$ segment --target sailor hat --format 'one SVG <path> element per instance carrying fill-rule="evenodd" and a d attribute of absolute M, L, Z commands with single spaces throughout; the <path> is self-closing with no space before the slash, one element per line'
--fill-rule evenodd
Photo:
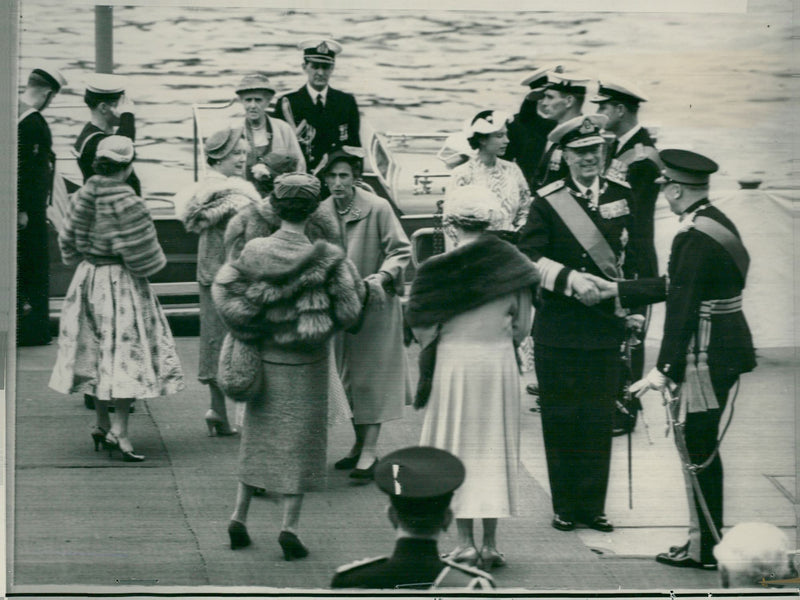
<path fill-rule="evenodd" d="M 305 60 L 315 62 L 327 63 L 331 64 L 335 62 L 335 56 L 342 51 L 342 46 L 336 41 L 329 39 L 314 38 L 302 41 L 298 44 L 298 48 L 303 51 Z"/>
<path fill-rule="evenodd" d="M 126 164 L 131 162 L 134 157 L 134 146 L 133 142 L 130 138 L 119 135 L 112 135 L 102 139 L 97 146 L 96 154 L 96 158 L 107 158 L 117 163 Z"/>
<path fill-rule="evenodd" d="M 236 94 L 239 95 L 245 92 L 261 90 L 274 94 L 275 90 L 271 84 L 266 74 L 261 72 L 255 72 L 245 75 L 235 89 Z"/>
<path fill-rule="evenodd" d="M 661 178 L 656 179 L 656 183 L 669 183 L 670 181 L 688 185 L 708 185 L 710 175 L 718 171 L 719 167 L 716 162 L 700 154 L 691 151 L 678 149 L 667 149 L 659 152 L 659 156 L 664 165 Z"/>
<path fill-rule="evenodd" d="M 521 82 L 521 86 L 527 86 L 532 90 L 541 90 L 545 88 L 550 81 L 549 73 L 563 73 L 563 67 L 560 65 L 551 65 L 551 66 L 540 68 L 535 71 Z"/>
<path fill-rule="evenodd" d="M 470 139 L 475 133 L 486 134 L 490 134 L 498 131 L 502 129 L 510 119 L 511 115 L 502 111 L 495 111 L 485 110 L 478 113 L 469 121 L 465 123 L 464 130 L 465 135 Z"/>
<path fill-rule="evenodd" d="M 102 73 L 94 73 L 87 79 L 86 92 L 102 96 L 113 96 L 120 97 L 125 91 L 125 78 L 118 75 Z"/>
<path fill-rule="evenodd" d="M 223 159 L 234 151 L 238 143 L 242 138 L 242 129 L 228 127 L 211 134 L 206 140 L 204 146 L 205 153 L 207 157 L 217 160 Z"/>
<path fill-rule="evenodd" d="M 37 79 L 52 88 L 54 92 L 58 93 L 62 87 L 68 83 L 59 70 L 54 68 L 40 65 L 33 69 L 30 74 L 29 80 L 32 78 Z"/>
<path fill-rule="evenodd" d="M 612 100 L 617 100 L 623 102 L 638 104 L 642 102 L 646 102 L 647 98 L 633 85 L 628 83 L 623 83 L 619 81 L 599 81 L 598 93 L 589 101 L 595 103 L 600 103 Z"/>
<path fill-rule="evenodd" d="M 465 468 L 462 462 L 449 452 L 434 447 L 417 446 L 400 449 L 387 455 L 379 461 L 374 470 L 374 480 L 379 489 L 394 499 L 430 500 L 446 497 L 454 491 L 463 483 L 465 476 Z"/>
<path fill-rule="evenodd" d="M 602 136 L 601 131 L 609 119 L 604 115 L 596 114 L 579 116 L 569 120 L 553 129 L 548 136 L 548 140 L 567 148 L 578 148 L 591 146 L 605 143 L 605 138 Z"/>
<path fill-rule="evenodd" d="M 587 90 L 587 86 L 590 82 L 590 78 L 581 77 L 574 75 L 570 76 L 562 73 L 550 72 L 548 78 L 547 89 L 551 89 L 565 93 L 576 94 L 585 94 Z"/>

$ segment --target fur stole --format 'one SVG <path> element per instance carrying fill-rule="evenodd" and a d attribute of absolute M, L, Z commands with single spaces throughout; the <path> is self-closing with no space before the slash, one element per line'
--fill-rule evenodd
<path fill-rule="evenodd" d="M 220 316 L 233 336 L 243 341 L 253 342 L 265 340 L 288 349 L 304 351 L 324 343 L 337 329 L 349 329 L 359 324 L 366 295 L 366 288 L 355 267 L 340 248 L 321 240 L 312 245 L 303 239 L 297 243 L 283 235 L 254 239 L 247 243 L 237 259 L 222 266 L 212 286 L 212 296 Z"/>
<path fill-rule="evenodd" d="M 199 233 L 226 220 L 252 203 L 258 202 L 260 198 L 252 183 L 238 177 L 209 177 L 194 188 L 179 217 L 188 232 Z"/>
<path fill-rule="evenodd" d="M 231 259 L 238 257 L 246 243 L 255 238 L 269 236 L 280 228 L 281 221 L 266 198 L 253 203 L 231 219 L 226 229 L 224 243 L 226 255 Z M 321 203 L 319 207 L 310 217 L 306 225 L 306 236 L 313 242 L 321 240 L 336 244 L 341 246 L 341 240 L 338 222 L 327 203 Z"/>
<path fill-rule="evenodd" d="M 538 284 L 539 274 L 536 266 L 513 245 L 493 235 L 484 235 L 474 242 L 459 247 L 449 252 L 431 257 L 421 265 L 413 282 L 406 314 L 409 323 L 412 327 L 433 325 L 444 322 L 457 315 L 475 308 L 521 288 Z"/>

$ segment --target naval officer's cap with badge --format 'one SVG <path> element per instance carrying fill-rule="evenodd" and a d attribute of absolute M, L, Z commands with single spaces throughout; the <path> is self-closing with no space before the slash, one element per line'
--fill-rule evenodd
<path fill-rule="evenodd" d="M 563 72 L 559 73 L 551 71 L 548 75 L 548 81 L 546 85 L 546 89 L 558 91 L 563 93 L 583 96 L 587 93 L 587 88 L 591 80 L 587 77 L 576 74 L 568 74 Z"/>
<path fill-rule="evenodd" d="M 710 175 L 718 171 L 719 167 L 716 162 L 700 154 L 691 151 L 679 149 L 665 149 L 658 154 L 664 165 L 661 176 L 654 181 L 663 185 L 671 183 L 693 186 L 705 186 L 709 184 Z"/>
<path fill-rule="evenodd" d="M 619 81 L 600 80 L 598 83 L 598 93 L 588 101 L 598 104 L 611 101 L 620 102 L 626 104 L 638 106 L 640 103 L 647 102 L 647 98 L 640 92 L 636 86 L 631 83 Z"/>
<path fill-rule="evenodd" d="M 557 74 L 563 73 L 563 67 L 560 65 L 551 65 L 537 69 L 527 77 L 521 81 L 521 85 L 529 88 L 530 90 L 527 97 L 531 99 L 538 99 L 542 97 L 547 86 L 551 82 L 550 73 Z"/>
<path fill-rule="evenodd" d="M 600 114 L 592 114 L 575 117 L 563 123 L 552 130 L 548 136 L 548 140 L 565 148 L 576 149 L 588 148 L 605 143 L 605 139 L 601 133 L 608 120 L 607 116 Z"/>
<path fill-rule="evenodd" d="M 304 62 L 310 62 L 334 65 L 336 56 L 342 51 L 342 45 L 335 41 L 330 39 L 311 38 L 303 41 L 298 44 L 298 49 L 303 50 Z"/>

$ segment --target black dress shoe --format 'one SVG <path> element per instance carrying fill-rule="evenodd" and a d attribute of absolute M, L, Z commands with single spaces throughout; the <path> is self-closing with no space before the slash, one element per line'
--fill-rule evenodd
<path fill-rule="evenodd" d="M 682 548 L 678 548 L 679 552 L 667 552 L 658 554 L 655 559 L 659 563 L 675 567 L 692 568 L 708 570 L 714 570 L 718 567 L 715 561 L 703 562 L 699 562 L 690 557 L 687 551 Z"/>
<path fill-rule="evenodd" d="M 555 514 L 551 523 L 553 527 L 561 531 L 572 531 L 575 527 L 575 522 L 569 519 L 558 514 Z"/>
<path fill-rule="evenodd" d="M 586 526 L 592 529 L 603 532 L 612 532 L 614 528 L 613 524 L 609 522 L 605 515 L 598 515 L 586 520 L 584 523 Z"/>
<path fill-rule="evenodd" d="M 353 469 L 356 465 L 360 457 L 360 453 L 354 456 L 348 456 L 343 458 L 339 460 L 334 463 L 334 468 L 337 470 L 346 470 Z"/>
<path fill-rule="evenodd" d="M 689 545 L 689 540 L 686 543 L 680 546 L 671 546 L 669 549 L 669 554 L 688 553 Z"/>
<path fill-rule="evenodd" d="M 364 469 L 355 468 L 350 472 L 349 477 L 353 479 L 365 481 L 373 480 L 375 467 L 378 462 L 377 457 L 373 462 L 368 468 Z"/>

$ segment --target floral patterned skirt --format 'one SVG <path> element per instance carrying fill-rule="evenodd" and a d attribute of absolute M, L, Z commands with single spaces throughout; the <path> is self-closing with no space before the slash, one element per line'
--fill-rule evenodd
<path fill-rule="evenodd" d="M 84 260 L 76 269 L 61 311 L 57 358 L 49 384 L 52 389 L 65 394 L 86 393 L 102 400 L 117 398 L 149 398 L 176 393 L 184 388 L 184 378 L 169 326 L 159 303 L 145 278 L 134 277 L 123 265 L 95 266 Z"/>

